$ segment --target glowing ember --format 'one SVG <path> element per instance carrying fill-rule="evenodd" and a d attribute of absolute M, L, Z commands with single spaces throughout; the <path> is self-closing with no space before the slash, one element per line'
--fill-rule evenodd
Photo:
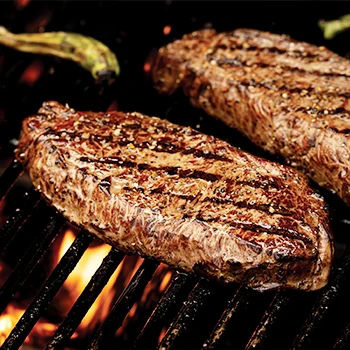
<path fill-rule="evenodd" d="M 41 61 L 35 60 L 37 61 L 32 62 L 26 69 L 20 78 L 19 82 L 24 83 L 33 86 L 38 79 L 39 79 L 43 72 L 44 66 L 43 68 L 43 64 Z"/>
<path fill-rule="evenodd" d="M 144 65 L 144 72 L 148 73 L 149 72 L 151 71 L 151 64 L 148 62 L 147 61 Z"/>
<path fill-rule="evenodd" d="M 5 340 L 12 330 L 15 325 L 18 321 L 24 312 L 25 310 L 15 308 L 14 306 L 10 305 L 5 309 L 5 310 L 3 314 L 0 317 L 0 345 L 2 345 Z"/>
<path fill-rule="evenodd" d="M 21 9 L 25 8 L 29 4 L 31 0 L 16 0 L 15 3 L 15 5 L 17 9 Z"/>
<path fill-rule="evenodd" d="M 159 291 L 162 292 L 164 292 L 168 285 L 170 281 L 172 276 L 172 272 L 170 271 L 168 271 L 164 277 L 159 287 Z"/>
<path fill-rule="evenodd" d="M 170 25 L 168 25 L 164 27 L 163 30 L 164 35 L 169 35 L 171 31 L 171 29 L 172 29 Z"/>

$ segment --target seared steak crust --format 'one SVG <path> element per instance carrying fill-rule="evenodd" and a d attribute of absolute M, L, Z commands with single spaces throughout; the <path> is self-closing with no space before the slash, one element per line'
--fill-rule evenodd
<path fill-rule="evenodd" d="M 241 282 L 260 290 L 279 287 L 312 290 L 323 287 L 327 281 L 333 256 L 332 238 L 328 224 L 328 214 L 323 199 L 309 187 L 307 178 L 291 168 L 263 160 L 235 148 L 223 141 L 155 117 L 148 117 L 138 113 L 111 112 L 107 113 L 79 112 L 55 102 L 45 102 L 38 113 L 24 120 L 16 156 L 27 168 L 33 183 L 42 193 L 45 198 L 71 221 L 125 252 L 151 257 L 188 272 L 194 272 L 224 282 Z"/>
<path fill-rule="evenodd" d="M 350 205 L 350 143 L 349 139 L 350 127 L 350 65 L 349 61 L 324 48 L 293 40 L 288 36 L 246 29 L 237 30 L 218 34 L 213 30 L 204 30 L 192 33 L 160 49 L 153 68 L 153 78 L 159 92 L 172 93 L 180 86 L 190 98 L 191 103 L 246 135 L 249 139 L 269 152 L 282 155 L 288 163 L 301 169 L 320 185 L 338 194 L 346 203 Z"/>

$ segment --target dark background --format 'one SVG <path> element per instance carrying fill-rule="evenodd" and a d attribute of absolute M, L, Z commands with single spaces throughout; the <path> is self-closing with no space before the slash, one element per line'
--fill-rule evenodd
<path fill-rule="evenodd" d="M 328 47 L 340 54 L 345 55 L 350 48 L 350 32 L 342 34 L 331 41 L 324 40 L 317 23 L 320 18 L 333 19 L 350 11 L 350 6 L 348 2 L 301 1 L 297 2 L 229 1 L 68 1 L 31 1 L 27 6 L 23 7 L 24 0 L 0 2 L 0 23 L 14 32 L 35 32 L 39 30 L 54 31 L 72 31 L 92 36 L 108 45 L 117 54 L 121 67 L 121 76 L 115 84 L 101 91 L 89 74 L 72 63 L 52 58 L 45 58 L 23 53 L 18 53 L 0 46 L 0 57 L 3 56 L 4 66 L 0 72 L 0 108 L 4 110 L 8 123 L 9 135 L 16 136 L 19 129 L 18 121 L 28 114 L 35 112 L 45 99 L 55 99 L 62 103 L 68 103 L 76 109 L 104 109 L 110 100 L 117 99 L 119 110 L 133 110 L 165 117 L 167 108 L 172 104 L 157 95 L 143 71 L 143 65 L 149 54 L 164 44 L 180 37 L 184 34 L 202 28 L 209 23 L 219 31 L 245 27 L 288 34 L 297 39 Z M 44 77 L 33 87 L 18 81 L 24 66 L 39 58 L 45 65 Z M 165 25 L 171 25 L 172 31 L 166 36 L 162 33 Z M 56 73 L 46 73 L 52 66 Z"/>

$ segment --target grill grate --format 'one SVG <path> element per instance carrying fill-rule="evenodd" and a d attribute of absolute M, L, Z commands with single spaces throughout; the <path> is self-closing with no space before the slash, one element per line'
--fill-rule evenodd
<path fill-rule="evenodd" d="M 109 340 L 114 334 L 121 324 L 123 320 L 134 303 L 141 295 L 146 285 L 151 278 L 158 265 L 156 262 L 146 260 L 138 270 L 113 307 L 110 313 L 89 347 L 89 349 L 103 348 L 103 347 L 108 345 Z"/>
<path fill-rule="evenodd" d="M 0 200 L 4 199 L 3 198 L 6 194 L 12 187 L 16 180 L 21 174 L 23 170 L 21 166 L 17 161 L 13 161 L 10 165 L 5 171 L 2 175 L 0 185 Z"/>
<path fill-rule="evenodd" d="M 145 349 L 146 346 L 151 346 L 156 347 L 157 341 L 156 336 L 161 333 L 162 328 L 167 324 L 168 324 L 167 319 L 169 320 L 174 319 L 178 310 L 180 310 L 182 304 L 190 291 L 190 289 L 194 287 L 194 283 L 193 278 L 185 274 L 177 273 L 173 278 L 172 282 L 169 286 L 168 289 L 162 298 L 144 327 L 133 345 L 132 349 Z"/>
<path fill-rule="evenodd" d="M 92 236 L 86 232 L 82 231 L 63 257 L 50 276 L 44 286 L 30 305 L 25 312 L 2 346 L 3 349 L 18 349 L 30 332 L 42 314 L 46 309 L 48 305 L 56 294 L 78 262 L 81 257 L 92 241 Z"/>
<path fill-rule="evenodd" d="M 296 338 L 293 345 L 293 349 L 308 349 L 312 344 L 315 337 L 318 342 L 320 339 L 320 330 L 322 325 L 333 318 L 333 317 L 328 314 L 339 304 L 339 301 L 344 300 L 341 307 L 346 309 L 349 311 L 349 306 L 346 300 L 349 294 L 350 283 L 350 247 L 348 247 L 341 262 L 336 269 L 332 280 L 315 303 L 308 318 L 301 329 Z M 329 332 L 333 331 L 329 328 Z"/>
<path fill-rule="evenodd" d="M 51 244 L 63 225 L 64 221 L 62 217 L 54 214 L 52 210 L 46 210 L 49 209 L 40 203 L 36 209 L 42 214 L 49 214 L 44 216 L 44 228 L 35 238 L 30 246 L 16 266 L 9 277 L 0 290 L 0 314 L 4 311 L 7 305 L 11 300 L 19 289 L 24 283 L 27 277 L 31 272 L 37 263 L 42 257 Z"/>
<path fill-rule="evenodd" d="M 110 278 L 122 260 L 123 258 L 123 254 L 113 248 L 105 258 L 99 268 L 91 279 L 90 281 L 75 303 L 63 322 L 59 326 L 55 334 L 45 349 L 55 349 L 58 347 L 62 348 L 65 342 L 72 336 L 74 331 L 78 327 L 84 316 L 92 305 L 95 300 L 101 292 L 103 288 Z"/>
<path fill-rule="evenodd" d="M 25 193 L 24 196 L 23 206 L 19 206 L 16 210 L 14 214 L 6 221 L 5 225 L 1 228 L 0 233 L 0 254 L 6 249 L 8 245 L 16 236 L 16 235 L 20 233 L 19 230 L 22 226 L 27 220 L 31 214 L 33 209 L 39 202 L 39 194 L 33 190 Z"/>
<path fill-rule="evenodd" d="M 183 19 L 184 7 L 160 2 L 141 5 L 140 14 L 135 13 L 134 4 L 123 3 L 123 11 L 113 10 L 102 2 L 96 7 L 88 3 L 83 5 L 65 2 L 31 2 L 23 10 L 17 10 L 15 2 L 7 2 L 0 13 L 0 17 L 13 31 L 39 30 L 40 17 L 50 14 L 45 29 L 77 31 L 96 36 L 114 48 L 123 66 L 120 83 L 106 87 L 93 83 L 88 73 L 79 69 L 73 64 L 49 58 L 39 58 L 0 48 L 0 85 L 0 110 L 5 112 L 6 122 L 2 122 L 0 112 L 0 127 L 4 136 L 0 140 L 0 166 L 3 159 L 10 160 L 0 179 L 0 201 L 16 197 L 16 206 L 0 229 L 0 256 L 5 257 L 20 240 L 28 242 L 9 276 L 0 289 L 0 313 L 5 310 L 49 251 L 50 246 L 61 233 L 65 223 L 64 219 L 45 203 L 33 188 L 16 187 L 24 176 L 20 164 L 13 160 L 14 138 L 18 137 L 21 120 L 40 106 L 43 100 L 54 99 L 78 109 L 106 110 L 113 101 L 123 110 L 137 110 L 151 115 L 166 116 L 169 120 L 194 127 L 199 124 L 202 131 L 215 134 L 245 149 L 260 152 L 246 140 L 193 108 L 179 94 L 169 98 L 158 96 L 142 73 L 143 60 L 152 50 L 165 42 L 163 27 L 172 23 L 172 31 L 167 41 L 198 28 L 211 17 L 225 18 L 231 27 L 232 11 L 215 10 L 212 4 L 203 5 L 204 16 L 199 19 L 198 13 L 187 8 L 188 21 Z M 336 240 L 337 257 L 329 285 L 321 291 L 306 293 L 295 291 L 256 292 L 241 286 L 226 287 L 205 279 L 175 271 L 166 290 L 148 311 L 134 324 L 127 340 L 117 337 L 116 333 L 133 307 L 140 299 L 148 285 L 155 280 L 159 262 L 145 259 L 117 299 L 103 323 L 84 343 L 88 349 L 115 347 L 139 349 L 149 348 L 168 349 L 188 348 L 195 349 L 303 349 L 326 348 L 347 349 L 350 341 L 350 304 L 347 297 L 349 291 L 350 241 L 349 235 L 350 211 L 330 195 L 325 194 L 334 212 L 333 226 Z M 94 239 L 83 230 L 59 262 L 0 349 L 18 349 L 39 319 L 49 307 L 54 297 Z M 72 343 L 71 336 L 115 270 L 120 264 L 125 255 L 112 248 L 48 343 L 46 349 L 69 347 Z M 20 80 L 24 72 L 35 63 L 42 67 L 41 77 L 29 84 Z M 257 22 L 263 30 L 268 14 L 262 19 L 247 9 L 243 12 L 249 13 L 251 22 L 246 19 L 243 25 L 254 27 Z M 303 8 L 305 23 L 315 23 L 311 19 L 323 17 L 320 13 L 306 12 Z M 305 25 L 300 31 L 305 35 L 314 31 Z M 280 32 L 288 32 L 287 23 L 279 24 Z M 99 15 L 105 20 L 95 23 Z M 339 4 L 339 15 L 345 13 Z M 243 22 L 237 14 L 237 25 Z M 324 14 L 329 15 L 329 9 L 324 7 Z M 187 116 L 185 122 L 180 116 Z"/>

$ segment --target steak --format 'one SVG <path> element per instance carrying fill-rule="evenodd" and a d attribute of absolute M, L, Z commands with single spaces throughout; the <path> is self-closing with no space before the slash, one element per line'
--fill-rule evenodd
<path fill-rule="evenodd" d="M 231 32 L 218 33 L 214 30 L 201 30 L 188 35 L 160 49 L 153 65 L 152 74 L 155 85 L 159 92 L 169 94 L 181 87 L 193 105 L 238 130 L 256 144 L 272 154 L 282 155 L 287 163 L 301 170 L 321 186 L 337 194 L 350 206 L 350 62 L 323 47 L 317 47 L 308 43 L 295 41 L 288 36 L 247 29 L 238 29 Z"/>
<path fill-rule="evenodd" d="M 156 259 L 181 270 L 215 279 L 223 283 L 240 282 L 259 290 L 273 289 L 278 287 L 314 290 L 323 287 L 327 282 L 333 258 L 333 243 L 328 221 L 328 212 L 323 198 L 309 186 L 307 177 L 292 168 L 264 160 L 239 150 L 222 140 L 201 133 L 191 128 L 173 124 L 165 120 L 136 113 L 110 112 L 79 112 L 53 101 L 44 103 L 36 115 L 28 116 L 23 123 L 16 157 L 26 168 L 35 187 L 40 190 L 45 199 L 72 222 L 126 253 L 135 253 Z"/>

